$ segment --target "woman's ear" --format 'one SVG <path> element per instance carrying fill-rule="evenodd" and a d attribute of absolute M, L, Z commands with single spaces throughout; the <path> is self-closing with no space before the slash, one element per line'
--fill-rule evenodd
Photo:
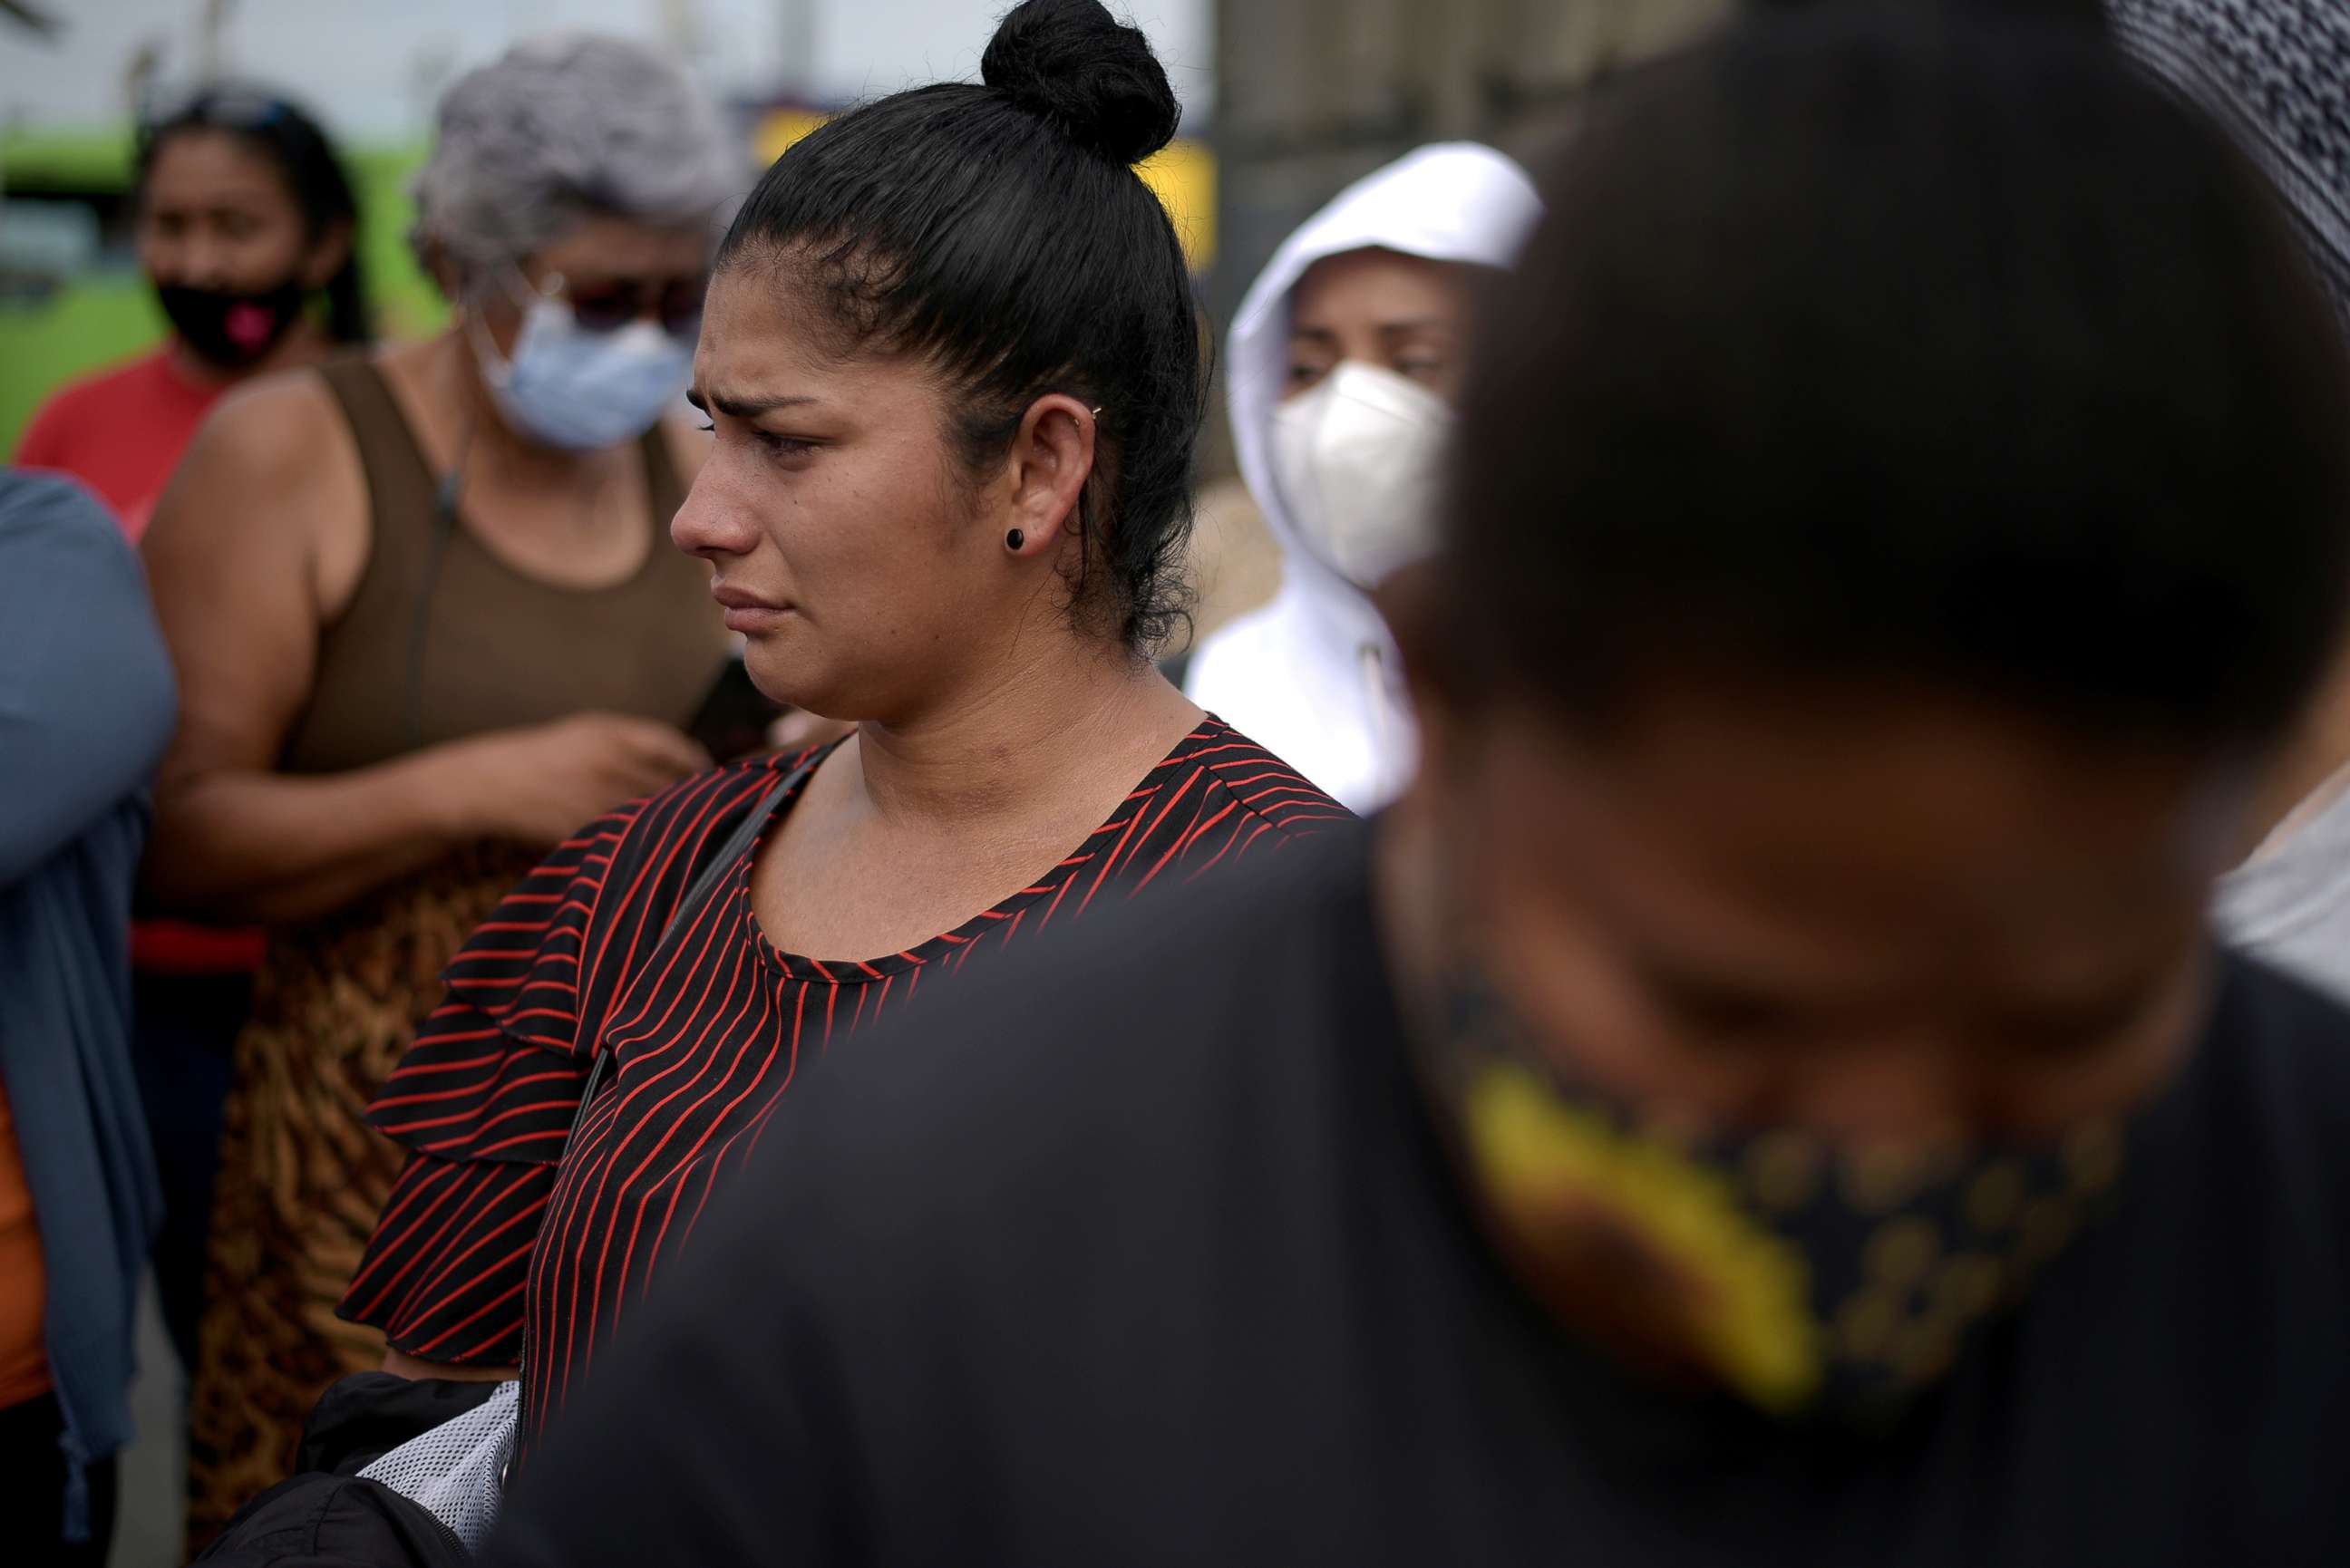
<path fill-rule="evenodd" d="M 353 237 L 350 222 L 338 220 L 325 230 L 314 244 L 303 269 L 303 284 L 306 288 L 314 289 L 323 287 L 339 273 L 349 259 Z"/>
<path fill-rule="evenodd" d="M 1038 399 L 1026 411 L 1010 453 L 1011 501 L 1008 525 L 1022 536 L 1014 554 L 1039 554 L 1055 549 L 1073 520 L 1084 486 L 1094 469 L 1097 412 L 1077 399 L 1055 392 Z"/>

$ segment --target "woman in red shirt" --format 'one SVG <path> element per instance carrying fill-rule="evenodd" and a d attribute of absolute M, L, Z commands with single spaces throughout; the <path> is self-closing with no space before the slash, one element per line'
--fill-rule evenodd
<path fill-rule="evenodd" d="M 387 1330 L 397 1371 L 521 1378 L 522 1442 L 531 1444 L 760 1137 L 778 1099 L 820 1056 L 998 953 L 1130 898 L 1260 860 L 1345 812 L 1284 765 L 1185 700 L 1148 657 L 1180 620 L 1191 472 L 1206 379 L 1190 280 L 1172 223 L 1131 167 L 1169 140 L 1178 108 L 1148 43 L 1090 0 L 1031 0 L 1007 16 L 983 61 L 984 82 L 918 88 L 837 119 L 774 165 L 733 224 L 711 286 L 691 392 L 717 438 L 672 535 L 715 567 L 712 591 L 768 695 L 858 726 L 828 751 L 711 772 L 589 825 L 508 898 L 448 971 L 449 993 L 369 1113 L 412 1153 L 341 1310 Z"/>
<path fill-rule="evenodd" d="M 26 430 L 16 456 L 18 465 L 73 472 L 110 504 L 134 543 L 142 534 L 153 505 L 207 410 L 230 388 L 261 375 L 309 363 L 369 337 L 359 265 L 353 249 L 356 202 L 334 150 L 318 123 L 280 98 L 257 92 L 208 91 L 143 127 L 137 150 L 137 237 L 140 260 L 173 332 L 161 348 L 126 365 L 70 384 L 49 398 Z"/>
<path fill-rule="evenodd" d="M 47 400 L 22 438 L 17 464 L 69 472 L 102 496 L 134 543 L 141 537 L 159 497 L 207 412 L 231 389 L 275 370 L 307 364 L 369 337 L 359 268 L 354 251 L 355 198 L 332 145 L 317 122 L 279 97 L 260 92 L 209 90 L 147 123 L 137 144 L 137 234 L 140 260 L 173 332 L 163 345 L 132 362 L 68 385 Z M 148 919 L 133 928 L 135 1058 L 170 1206 L 154 1253 L 162 1310 L 183 1364 L 192 1364 L 202 1294 L 205 1239 L 233 1047 L 264 948 L 260 932 Z"/>

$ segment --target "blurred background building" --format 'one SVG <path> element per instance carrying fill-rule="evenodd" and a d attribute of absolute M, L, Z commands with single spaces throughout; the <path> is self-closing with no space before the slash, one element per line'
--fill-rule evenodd
<path fill-rule="evenodd" d="M 1730 14 L 1734 0 L 1214 0 L 1214 118 L 1206 136 L 1217 156 L 1220 244 L 1206 288 L 1210 307 L 1227 317 L 1255 273 L 1290 230 L 1344 185 L 1424 141 L 1463 139 L 1485 141 L 1518 155 L 1570 127 L 1576 94 L 1605 74 L 1682 42 Z"/>
<path fill-rule="evenodd" d="M 364 250 L 383 329 L 400 336 L 436 326 L 442 307 L 406 254 L 407 182 L 422 154 L 434 103 L 452 78 L 531 33 L 581 26 L 662 40 L 687 60 L 741 134 L 746 178 L 832 109 L 914 82 L 976 75 L 979 51 L 1005 0 L 9 0 L 0 14 L 0 449 L 9 449 L 37 400 L 60 379 L 138 351 L 162 333 L 129 249 L 130 131 L 140 113 L 208 81 L 255 81 L 292 90 L 344 141 L 362 191 Z M 1568 119 L 1576 90 L 1608 69 L 1669 46 L 1726 13 L 1734 0 L 1137 0 L 1120 8 L 1150 33 L 1185 102 L 1184 138 L 1148 171 L 1182 224 L 1211 315 L 1222 320 L 1283 234 L 1347 182 L 1423 140 L 1469 136 L 1520 151 Z"/>

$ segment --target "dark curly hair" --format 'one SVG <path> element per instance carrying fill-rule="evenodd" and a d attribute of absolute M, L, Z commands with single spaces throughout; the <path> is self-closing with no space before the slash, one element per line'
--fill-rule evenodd
<path fill-rule="evenodd" d="M 737 215 L 720 250 L 718 265 L 775 265 L 823 300 L 848 350 L 908 355 L 939 368 L 951 389 L 951 441 L 973 472 L 1002 458 L 1037 397 L 1062 392 L 1100 410 L 1096 461 L 1067 525 L 1083 542 L 1068 587 L 1076 624 L 1142 654 L 1157 650 L 1187 618 L 1190 593 L 1183 578 L 1194 449 L 1204 411 L 1207 354 L 1185 258 L 1167 211 L 1131 168 L 1171 140 L 1180 112 L 1166 75 L 1139 30 L 1118 24 L 1096 0 L 1029 0 L 1006 15 L 983 57 L 983 85 L 939 84 L 899 93 L 838 117 L 795 145 L 770 168 Z"/>

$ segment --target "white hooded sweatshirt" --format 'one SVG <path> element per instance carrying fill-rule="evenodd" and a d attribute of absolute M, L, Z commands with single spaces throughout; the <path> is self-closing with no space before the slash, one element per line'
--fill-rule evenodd
<path fill-rule="evenodd" d="M 1322 562 L 1302 541 L 1275 475 L 1272 423 L 1287 379 L 1290 295 L 1306 271 L 1323 258 L 1372 247 L 1441 261 L 1507 267 L 1542 213 L 1539 201 L 1524 171 L 1505 156 L 1481 144 L 1453 143 L 1424 147 L 1350 186 L 1289 237 L 1252 286 L 1232 327 L 1227 355 L 1228 400 L 1241 472 L 1284 554 L 1284 582 L 1273 602 L 1213 634 L 1195 653 L 1186 681 L 1187 693 L 1354 810 L 1366 813 L 1389 802 L 1411 778 L 1418 747 L 1394 641 L 1367 596 Z"/>

